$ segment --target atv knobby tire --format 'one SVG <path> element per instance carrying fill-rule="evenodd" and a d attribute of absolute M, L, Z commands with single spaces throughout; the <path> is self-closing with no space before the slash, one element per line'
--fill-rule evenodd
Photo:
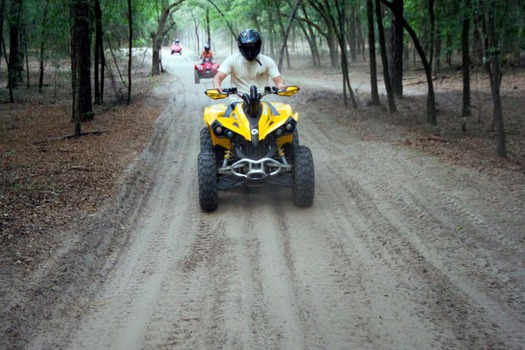
<path fill-rule="evenodd" d="M 215 211 L 218 207 L 219 202 L 218 191 L 217 170 L 215 156 L 213 152 L 204 150 L 199 153 L 198 160 L 198 176 L 199 198 L 199 203 L 202 210 L 209 212 Z"/>
<path fill-rule="evenodd" d="M 200 77 L 198 71 L 194 71 L 194 74 L 195 84 L 199 84 L 200 82 Z"/>
<path fill-rule="evenodd" d="M 297 146 L 294 150 L 293 175 L 292 190 L 293 203 L 298 207 L 308 207 L 312 205 L 315 192 L 315 181 L 314 166 L 312 154 L 309 148 L 305 146 Z"/>
<path fill-rule="evenodd" d="M 210 133 L 208 127 L 203 127 L 200 132 L 200 150 L 203 151 L 208 151 L 213 152 L 213 145 Z"/>

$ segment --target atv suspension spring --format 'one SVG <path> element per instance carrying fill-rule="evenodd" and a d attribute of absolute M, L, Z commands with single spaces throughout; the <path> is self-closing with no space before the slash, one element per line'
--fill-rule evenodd
<path fill-rule="evenodd" d="M 224 158 L 230 160 L 233 156 L 233 150 L 231 146 L 230 148 L 226 150 L 224 154 Z"/>
<path fill-rule="evenodd" d="M 233 156 L 233 146 L 229 146 L 231 147 L 225 151 L 224 154 L 223 167 L 226 167 L 228 164 L 230 160 Z"/>
<path fill-rule="evenodd" d="M 277 155 L 277 156 L 281 158 L 285 156 L 285 154 L 284 150 L 282 146 L 279 146 L 276 151 Z"/>
<path fill-rule="evenodd" d="M 279 146 L 276 151 L 277 156 L 281 158 L 282 163 L 287 165 L 288 163 L 285 156 L 285 152 L 283 147 L 281 146 Z"/>

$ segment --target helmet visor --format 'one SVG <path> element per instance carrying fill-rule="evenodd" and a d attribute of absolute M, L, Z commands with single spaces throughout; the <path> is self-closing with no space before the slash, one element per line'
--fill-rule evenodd
<path fill-rule="evenodd" d="M 241 53 L 246 59 L 251 61 L 255 60 L 258 55 L 260 51 L 260 44 L 256 43 L 248 43 L 246 44 L 242 44 L 240 49 Z"/>

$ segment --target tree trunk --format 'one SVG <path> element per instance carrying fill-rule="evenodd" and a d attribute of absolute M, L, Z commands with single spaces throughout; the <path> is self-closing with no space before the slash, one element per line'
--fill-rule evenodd
<path fill-rule="evenodd" d="M 389 112 L 393 113 L 397 112 L 393 91 L 389 74 L 389 68 L 387 55 L 386 48 L 385 38 L 383 24 L 383 19 L 381 5 L 379 1 L 380 0 L 376 0 L 376 19 L 378 28 L 378 32 L 380 45 L 381 55 L 383 66 L 383 72 L 385 87 L 387 94 L 389 108 Z"/>
<path fill-rule="evenodd" d="M 161 45 L 163 36 L 166 35 L 165 28 L 168 17 L 171 11 L 179 7 L 186 0 L 178 0 L 163 7 L 158 23 L 156 32 L 151 32 L 150 36 L 152 40 L 152 50 L 153 54 L 152 59 L 152 65 L 151 74 L 154 76 L 160 74 L 162 70 L 161 49 Z M 215 6 L 212 1 L 208 1 L 211 3 Z"/>
<path fill-rule="evenodd" d="M 90 37 L 89 32 L 90 22 L 90 13 L 89 0 L 76 0 L 73 4 L 74 8 L 72 44 L 71 45 L 72 49 L 73 95 L 73 121 L 75 124 L 75 134 L 80 136 L 80 123 L 94 119 L 93 118 L 91 84 Z"/>
<path fill-rule="evenodd" d="M 210 20 L 209 13 L 209 9 L 207 6 L 206 11 L 206 31 L 207 39 L 206 41 L 207 43 L 210 47 L 211 49 L 211 33 Z"/>
<path fill-rule="evenodd" d="M 356 25 L 357 19 L 356 10 L 356 6 L 357 5 L 353 4 L 351 9 L 350 20 L 350 24 L 349 22 L 350 27 L 349 44 L 350 50 L 350 54 L 352 62 L 356 62 L 357 60 L 358 49 L 357 46 L 357 32 Z"/>
<path fill-rule="evenodd" d="M 9 23 L 10 33 L 9 68 L 8 86 L 14 89 L 16 89 L 22 80 L 23 63 L 22 54 L 20 50 L 20 29 L 22 14 L 22 0 L 12 0 L 10 12 L 10 19 Z"/>
<path fill-rule="evenodd" d="M 311 51 L 312 57 L 313 67 L 321 67 L 321 62 L 317 45 L 316 36 L 312 25 L 308 17 L 304 4 L 301 7 L 306 24 L 307 22 L 307 27 L 302 29 L 308 39 Z"/>
<path fill-rule="evenodd" d="M 128 85 L 127 100 L 127 104 L 129 105 L 131 104 L 132 82 L 132 60 L 133 38 L 133 27 L 132 22 L 133 24 L 132 7 L 131 0 L 128 0 L 128 19 L 129 37 L 129 41 L 128 45 L 129 49 L 128 56 Z"/>
<path fill-rule="evenodd" d="M 45 28 L 47 28 L 48 12 L 49 4 L 49 0 L 46 0 L 44 11 L 42 17 L 42 24 L 41 37 L 39 57 L 39 77 L 38 90 L 41 94 L 43 90 L 44 70 L 45 47 L 45 36 L 46 38 Z"/>
<path fill-rule="evenodd" d="M 391 45 L 389 67 L 390 77 L 392 85 L 392 89 L 394 96 L 403 96 L 403 52 L 404 46 L 403 37 L 404 31 L 402 22 L 398 18 L 403 18 L 403 0 L 394 0 L 391 7 L 393 14 L 391 32 Z"/>
<path fill-rule="evenodd" d="M 325 33 L 322 33 L 326 39 L 329 50 L 331 66 L 333 68 L 337 68 L 339 62 L 338 57 L 338 39 L 336 34 L 333 28 L 332 19 L 332 14 L 330 11 L 330 7 L 328 3 L 321 4 L 319 0 L 309 0 L 311 7 L 316 11 L 317 11 L 326 24 L 327 29 Z"/>
<path fill-rule="evenodd" d="M 372 105 L 380 105 L 380 101 L 378 92 L 377 75 L 376 55 L 375 50 L 375 44 L 374 21 L 374 7 L 373 0 L 367 0 L 367 11 L 368 31 L 369 53 L 370 76 Z"/>
<path fill-rule="evenodd" d="M 433 72 L 433 68 L 435 49 L 435 21 L 434 4 L 434 0 L 429 0 L 428 3 L 428 8 L 430 20 L 430 38 L 429 59 L 429 63 L 432 74 Z"/>
<path fill-rule="evenodd" d="M 280 71 L 282 67 L 283 55 L 284 49 L 287 48 L 287 40 L 294 20 L 298 9 L 302 2 L 302 0 L 297 0 L 297 1 L 290 15 L 286 29 L 285 31 L 283 27 L 284 34 L 283 32 L 283 42 L 280 51 L 278 65 Z M 282 20 L 278 22 L 282 23 Z M 290 65 L 289 61 L 287 65 Z"/>
<path fill-rule="evenodd" d="M 502 110 L 500 90 L 502 75 L 501 68 L 499 43 L 496 30 L 495 18 L 496 16 L 496 0 L 491 0 L 489 6 L 488 12 L 487 26 L 486 24 L 488 46 L 486 49 L 488 59 L 486 65 L 489 73 L 491 89 L 493 101 L 493 116 L 497 134 L 497 152 L 499 156 L 503 158 L 507 157 L 505 134 Z"/>
<path fill-rule="evenodd" d="M 470 16 L 471 0 L 464 0 L 464 7 L 462 33 L 462 63 L 463 85 L 463 98 L 462 113 L 462 117 L 467 117 L 471 115 L 471 106 L 470 83 L 470 69 L 469 46 L 470 22 Z"/>
<path fill-rule="evenodd" d="M 427 122 L 432 125 L 437 125 L 437 116 L 435 100 L 435 96 L 432 79 L 432 71 L 424 51 L 416 34 L 412 27 L 408 24 L 404 18 L 401 18 L 401 20 L 405 29 L 409 34 L 420 57 L 423 64 L 427 81 L 428 90 L 427 99 Z M 388 0 L 375 0 L 381 2 L 390 8 L 391 4 Z"/>
<path fill-rule="evenodd" d="M 100 64 L 100 57 L 102 53 L 103 49 L 102 40 L 102 13 L 99 0 L 95 0 L 94 6 L 95 24 L 95 40 L 94 63 L 94 104 L 102 104 L 102 99 L 100 89 L 100 70 L 99 72 Z"/>
<path fill-rule="evenodd" d="M 341 65 L 343 76 L 344 95 L 345 101 L 345 105 L 347 105 L 346 96 L 346 90 L 348 89 L 351 99 L 354 110 L 358 108 L 357 102 L 354 95 L 350 80 L 348 64 L 348 58 L 346 46 L 345 32 L 345 23 L 346 25 L 345 16 L 345 0 L 342 0 L 341 4 L 336 0 L 335 2 L 337 17 L 337 23 L 332 16 L 332 22 L 334 26 L 334 31 L 337 35 L 338 40 L 341 53 Z"/>

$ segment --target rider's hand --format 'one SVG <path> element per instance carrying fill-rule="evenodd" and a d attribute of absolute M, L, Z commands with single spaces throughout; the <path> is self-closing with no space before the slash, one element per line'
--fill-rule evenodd
<path fill-rule="evenodd" d="M 286 85 L 284 84 L 281 84 L 277 85 L 278 90 L 281 91 L 287 90 L 286 89 Z"/>

